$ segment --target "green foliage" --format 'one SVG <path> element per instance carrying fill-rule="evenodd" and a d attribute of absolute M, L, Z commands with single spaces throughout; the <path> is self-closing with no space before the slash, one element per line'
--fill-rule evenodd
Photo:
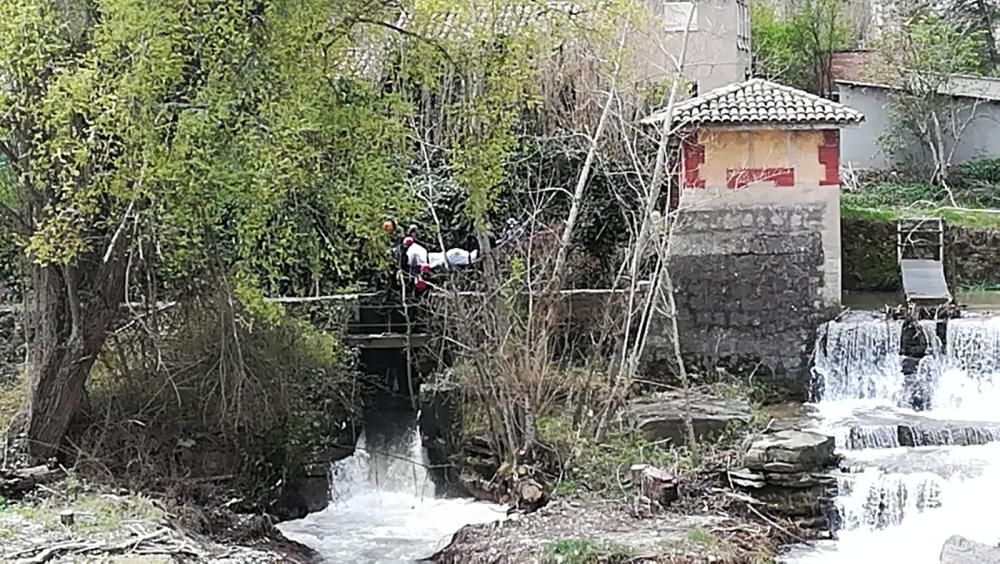
<path fill-rule="evenodd" d="M 878 46 L 881 62 L 878 72 L 880 78 L 888 78 L 895 84 L 912 89 L 936 88 L 952 74 L 978 74 L 981 62 L 980 55 L 985 38 L 981 32 L 960 27 L 942 16 L 926 11 L 918 11 L 899 30 L 890 30 L 882 35 Z M 899 81 L 912 76 L 915 81 Z"/>
<path fill-rule="evenodd" d="M 852 31 L 842 3 L 835 0 L 802 0 L 787 4 L 787 14 L 779 16 L 775 5 L 764 2 L 753 2 L 751 8 L 752 45 L 755 75 L 766 77 L 794 87 L 822 94 L 821 90 L 829 86 L 830 78 L 830 58 L 833 53 L 848 48 Z"/>
<path fill-rule="evenodd" d="M 853 206 L 869 208 L 885 208 L 910 206 L 921 202 L 932 204 L 939 202 L 944 195 L 943 189 L 931 183 L 915 181 L 913 182 L 876 182 L 864 185 L 858 190 L 850 192 L 845 199 L 850 201 Z"/>
<path fill-rule="evenodd" d="M 113 495 L 90 491 L 72 479 L 56 485 L 56 494 L 39 500 L 13 503 L 5 503 L 0 497 L 0 538 L 7 532 L 13 533 L 25 526 L 24 520 L 47 531 L 63 529 L 59 515 L 66 510 L 75 515 L 74 523 L 68 527 L 72 533 L 79 535 L 118 533 L 131 523 L 160 524 L 166 517 L 164 511 L 156 506 L 150 498 L 138 495 Z"/>
<path fill-rule="evenodd" d="M 272 501 L 281 492 L 271 487 L 303 464 L 324 457 L 325 449 L 341 444 L 353 445 L 354 436 L 341 436 L 343 423 L 357 416 L 365 402 L 366 390 L 355 383 L 354 354 L 331 335 L 320 333 L 304 322 L 284 316 L 272 321 L 257 319 L 245 310 L 231 311 L 224 300 L 196 304 L 171 314 L 158 338 L 158 359 L 141 354 L 152 343 L 143 331 L 120 335 L 116 348 L 106 351 L 92 375 L 80 446 L 85 458 L 81 468 L 89 478 L 107 479 L 106 470 L 129 489 L 171 493 L 180 498 L 203 503 L 216 486 L 211 482 L 187 481 L 189 477 L 218 478 L 241 491 L 249 508 L 260 509 L 252 504 Z M 133 464 L 140 457 L 144 464 Z"/>
<path fill-rule="evenodd" d="M 959 289 L 963 292 L 974 293 L 991 293 L 1000 292 L 1000 284 L 978 283 L 979 284 L 964 285 Z"/>
<path fill-rule="evenodd" d="M 112 241 L 157 257 L 158 277 L 170 284 L 220 268 L 247 274 L 246 280 L 273 293 L 314 292 L 321 281 L 329 288 L 340 286 L 384 256 L 377 236 L 380 219 L 391 210 L 411 209 L 402 181 L 408 162 L 407 105 L 369 84 L 343 79 L 354 39 L 329 24 L 364 7 L 364 3 L 322 1 L 257 3 L 229 0 L 214 2 L 103 0 L 91 3 L 14 0 L 0 7 L 0 73 L 7 87 L 0 89 L 0 131 L 12 132 L 2 146 L 15 173 L 19 216 L 38 218 L 38 228 L 27 230 L 29 252 L 37 263 L 80 263 L 89 255 L 103 255 Z"/>
<path fill-rule="evenodd" d="M 684 472 L 694 467 L 697 461 L 684 449 L 670 449 L 652 444 L 636 432 L 614 434 L 601 444 L 596 444 L 588 434 L 579 434 L 575 432 L 571 421 L 564 417 L 545 417 L 537 419 L 538 439 L 555 452 L 557 457 L 568 467 L 567 476 L 559 486 L 565 494 L 578 489 L 584 484 L 588 490 L 612 497 L 627 493 L 621 489 L 625 480 L 629 479 L 628 472 L 633 464 L 643 463 Z"/>
<path fill-rule="evenodd" d="M 600 562 L 613 564 L 626 562 L 630 561 L 634 552 L 628 547 L 615 545 L 605 546 L 590 539 L 580 538 L 572 538 L 570 539 L 561 539 L 548 544 L 543 551 L 542 562 L 548 564 L 594 564 Z"/>
<path fill-rule="evenodd" d="M 718 543 L 718 541 L 711 532 L 701 528 L 696 528 L 688 531 L 686 535 L 688 541 L 695 544 L 710 547 Z"/>
<path fill-rule="evenodd" d="M 581 486 L 577 480 L 564 480 L 558 483 L 554 489 L 553 493 L 558 496 L 568 496 L 573 494 L 580 490 Z"/>
<path fill-rule="evenodd" d="M 903 178 L 895 181 L 879 180 L 864 183 L 857 189 L 843 194 L 841 205 L 842 216 L 853 218 L 892 221 L 902 217 L 941 217 L 956 225 L 993 229 L 1000 228 L 1000 215 L 976 209 L 995 209 L 1000 202 L 1000 162 L 995 159 L 983 159 L 967 162 L 954 168 L 949 178 L 949 186 L 957 204 L 966 210 L 947 209 L 951 204 L 946 190 L 935 183 Z"/>
<path fill-rule="evenodd" d="M 0 439 L 5 435 L 9 426 L 14 419 L 26 406 L 27 393 L 26 388 L 26 379 L 18 375 L 16 378 L 10 381 L 4 381 L 0 382 Z"/>
<path fill-rule="evenodd" d="M 954 168 L 949 177 L 949 186 L 960 204 L 966 207 L 1000 209 L 1000 158 L 985 158 L 966 162 Z"/>

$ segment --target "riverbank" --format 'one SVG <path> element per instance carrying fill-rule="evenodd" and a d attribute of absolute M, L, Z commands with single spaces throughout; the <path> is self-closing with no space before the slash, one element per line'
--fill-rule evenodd
<path fill-rule="evenodd" d="M 568 498 L 554 501 L 533 514 L 515 516 L 499 522 L 465 527 L 455 534 L 450 544 L 431 558 L 433 562 L 445 564 L 513 564 L 527 562 L 560 562 L 575 563 L 608 562 L 761 563 L 773 561 L 778 545 L 765 525 L 728 513 L 721 508 L 691 514 L 677 511 L 649 515 L 634 503 L 600 499 Z M 716 498 L 703 500 L 708 507 L 718 502 Z"/>
<path fill-rule="evenodd" d="M 514 513 L 505 520 L 464 527 L 430 560 L 448 564 L 543 562 L 589 563 L 594 562 L 707 562 L 750 563 L 774 562 L 782 546 L 825 536 L 825 522 L 813 510 L 822 505 L 825 489 L 795 474 L 774 474 L 774 460 L 754 460 L 765 449 L 778 448 L 786 461 L 780 472 L 792 469 L 812 476 L 827 469 L 831 458 L 817 454 L 814 446 L 795 437 L 795 445 L 785 439 L 786 432 L 800 422 L 798 409 L 762 410 L 735 399 L 696 392 L 690 411 L 699 442 L 694 449 L 669 440 L 683 423 L 676 404 L 677 395 L 668 393 L 634 399 L 627 415 L 650 442 L 625 442 L 613 438 L 601 448 L 601 453 L 576 462 L 570 476 L 554 486 L 550 503 L 531 513 Z M 764 463 L 767 483 L 746 488 L 738 485 L 747 465 L 755 468 Z M 815 436 L 829 448 L 832 455 L 832 437 Z M 596 466 L 593 461 L 603 455 L 605 462 Z M 663 481 L 651 485 L 648 475 Z"/>
<path fill-rule="evenodd" d="M 63 478 L 51 483 L 38 485 L 19 500 L 0 497 L 0 561 L 30 563 L 55 562 L 134 562 L 155 563 L 177 561 L 215 562 L 232 564 L 305 563 L 315 560 L 315 554 L 305 546 L 285 539 L 266 516 L 235 515 L 222 508 L 210 509 L 173 505 L 167 500 L 91 486 L 59 470 Z"/>

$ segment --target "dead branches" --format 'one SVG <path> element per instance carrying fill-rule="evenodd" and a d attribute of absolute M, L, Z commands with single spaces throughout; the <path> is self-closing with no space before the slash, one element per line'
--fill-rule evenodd
<path fill-rule="evenodd" d="M 84 541 L 74 540 L 57 543 L 49 546 L 40 545 L 9 555 L 9 559 L 20 564 L 41 564 L 59 558 L 70 556 L 106 556 L 123 554 L 136 555 L 188 555 L 202 560 L 209 557 L 208 552 L 198 547 L 198 543 L 173 529 L 164 528 L 148 533 L 137 532 L 125 539 L 113 542 Z"/>

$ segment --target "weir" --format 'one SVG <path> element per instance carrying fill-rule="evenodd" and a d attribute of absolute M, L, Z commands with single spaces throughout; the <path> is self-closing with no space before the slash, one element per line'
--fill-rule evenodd
<path fill-rule="evenodd" d="M 992 522 L 990 510 L 1000 499 L 1000 388 L 1000 318 L 987 316 L 920 322 L 890 320 L 867 314 L 858 314 L 824 325 L 818 333 L 813 371 L 816 427 L 835 437 L 837 450 L 843 456 L 836 500 L 835 541 L 789 552 L 785 561 L 799 563 L 866 561 L 937 562 L 941 547 L 948 536 L 959 535 L 994 546 L 1000 534 L 984 523 Z"/>

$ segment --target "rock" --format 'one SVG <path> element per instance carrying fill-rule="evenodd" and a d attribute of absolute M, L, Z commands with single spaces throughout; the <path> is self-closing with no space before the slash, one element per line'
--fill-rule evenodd
<path fill-rule="evenodd" d="M 940 564 L 1000 564 L 1000 547 L 992 546 L 975 542 L 960 536 L 951 536 L 944 544 L 939 558 Z"/>
<path fill-rule="evenodd" d="M 757 489 L 764 487 L 766 484 L 766 480 L 763 474 L 756 473 L 744 468 L 742 469 L 732 470 L 728 472 L 728 478 L 734 485 L 742 488 Z"/>
<path fill-rule="evenodd" d="M 784 473 L 788 473 L 801 472 L 802 469 L 796 465 L 785 462 L 769 462 L 764 464 L 762 469 L 767 472 Z"/>
<path fill-rule="evenodd" d="M 639 484 L 641 480 L 642 474 L 644 470 L 651 466 L 647 464 L 633 464 L 630 468 L 631 483 L 635 484 Z"/>
<path fill-rule="evenodd" d="M 816 486 L 822 486 L 835 484 L 836 480 L 827 475 L 802 472 L 797 473 L 765 473 L 765 480 L 769 484 L 790 488 L 806 488 Z"/>
<path fill-rule="evenodd" d="M 675 476 L 666 470 L 654 467 L 646 467 L 640 471 L 639 487 L 640 495 L 659 505 L 660 508 L 665 507 L 679 498 L 678 483 Z"/>
<path fill-rule="evenodd" d="M 627 416 L 632 425 L 649 441 L 658 441 L 669 440 L 672 445 L 686 444 L 686 434 L 684 424 L 684 398 L 680 392 L 668 392 L 634 400 L 628 405 Z M 690 402 L 690 414 L 695 435 L 698 440 L 716 438 L 732 426 L 745 426 L 752 418 L 747 400 L 737 399 L 732 400 L 693 393 Z"/>
<path fill-rule="evenodd" d="M 821 471 L 835 465 L 834 438 L 820 433 L 794 430 L 786 430 L 766 435 L 751 445 L 744 459 L 748 468 L 729 473 L 733 484 L 749 491 L 754 498 L 766 504 L 768 511 L 774 514 L 793 519 L 804 527 L 825 529 L 830 525 L 827 516 L 831 501 L 837 492 L 837 479 Z"/>
<path fill-rule="evenodd" d="M 825 468 L 834 464 L 834 437 L 808 431 L 787 430 L 767 435 L 753 443 L 745 456 L 744 462 L 749 470 L 765 470 L 768 464 L 781 463 L 786 472 L 802 472 Z"/>

